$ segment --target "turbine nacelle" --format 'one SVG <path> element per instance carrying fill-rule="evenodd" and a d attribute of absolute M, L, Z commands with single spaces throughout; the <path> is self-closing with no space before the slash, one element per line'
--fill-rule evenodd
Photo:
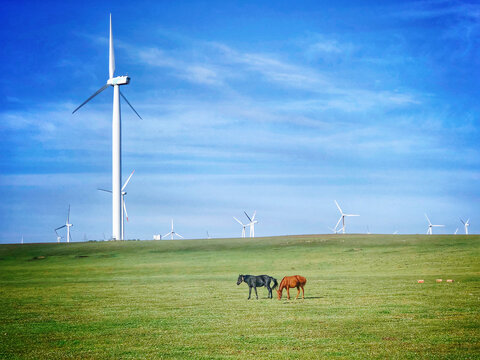
<path fill-rule="evenodd" d="M 108 85 L 114 86 L 117 85 L 125 85 L 129 84 L 130 80 L 130 77 L 128 76 L 116 76 L 118 77 L 108 79 L 107 84 Z"/>

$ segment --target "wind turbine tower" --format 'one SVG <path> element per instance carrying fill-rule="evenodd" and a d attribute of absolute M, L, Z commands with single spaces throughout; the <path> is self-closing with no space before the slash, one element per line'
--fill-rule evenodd
<path fill-rule="evenodd" d="M 122 239 L 121 230 L 122 205 L 121 200 L 121 176 L 122 172 L 121 161 L 121 118 L 120 95 L 141 120 L 141 117 L 121 92 L 119 87 L 122 85 L 128 85 L 130 81 L 130 76 L 120 76 L 114 77 L 115 65 L 114 49 L 113 42 L 111 13 L 110 16 L 109 56 L 109 78 L 104 86 L 98 90 L 71 113 L 73 114 L 84 105 L 108 87 L 113 86 L 113 103 L 112 126 L 112 239 L 117 240 Z"/>
<path fill-rule="evenodd" d="M 121 240 L 125 240 L 125 216 L 127 220 L 128 223 L 128 215 L 125 202 L 125 196 L 127 193 L 125 190 L 127 185 L 129 182 L 135 171 L 134 169 L 124 184 L 121 189 L 122 210 L 121 223 Z M 111 193 L 113 191 L 105 189 L 99 188 L 97 190 L 106 192 Z"/>

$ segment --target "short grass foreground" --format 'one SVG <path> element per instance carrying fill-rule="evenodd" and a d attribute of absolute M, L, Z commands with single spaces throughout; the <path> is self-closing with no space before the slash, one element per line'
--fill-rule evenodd
<path fill-rule="evenodd" d="M 56 244 L 0 245 L 0 358 L 60 359 L 65 358 L 90 359 L 141 359 L 169 358 L 182 359 L 263 358 L 278 359 L 359 358 L 429 358 L 471 359 L 480 357 L 480 236 L 450 236 L 313 235 L 303 236 L 247 239 L 221 239 L 181 241 L 139 241 Z M 238 274 L 267 274 L 281 280 L 283 276 L 299 274 L 307 278 L 304 300 L 298 299 L 286 300 L 268 299 L 265 288 L 259 288 L 259 300 L 247 300 L 248 290 L 246 284 L 236 285 Z"/>

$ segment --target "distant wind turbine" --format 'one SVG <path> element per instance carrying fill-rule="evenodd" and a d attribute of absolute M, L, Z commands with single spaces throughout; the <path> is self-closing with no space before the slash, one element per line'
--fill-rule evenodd
<path fill-rule="evenodd" d="M 121 239 L 122 234 L 121 223 L 122 212 L 121 195 L 121 175 L 122 171 L 121 152 L 121 118 L 120 95 L 141 120 L 141 117 L 126 98 L 120 91 L 119 86 L 129 84 L 130 80 L 130 76 L 120 76 L 114 77 L 115 65 L 114 49 L 113 42 L 111 13 L 110 15 L 109 59 L 109 78 L 104 86 L 98 90 L 71 113 L 73 114 L 92 99 L 111 85 L 113 88 L 113 104 L 112 127 L 112 237 L 115 241 Z"/>
<path fill-rule="evenodd" d="M 255 210 L 251 219 L 245 211 L 244 212 L 246 216 L 249 219 L 250 223 L 246 225 L 249 226 L 250 226 L 250 237 L 253 238 L 255 237 L 254 227 L 256 223 L 258 223 L 257 219 L 256 221 L 255 218 L 256 214 L 256 210 Z"/>
<path fill-rule="evenodd" d="M 330 227 L 326 227 L 335 234 L 338 234 L 338 230 Z"/>
<path fill-rule="evenodd" d="M 211 239 L 211 235 L 210 237 L 209 233 L 207 229 L 206 233 L 207 235 L 207 239 Z"/>
<path fill-rule="evenodd" d="M 69 221 L 70 209 L 70 204 L 68 210 L 67 219 L 65 225 L 62 226 L 55 229 L 55 232 L 58 232 L 56 231 L 65 227 L 67 228 L 67 243 L 69 243 L 71 238 L 70 231 L 70 227 L 74 225 L 72 223 L 71 225 Z M 58 238 L 57 236 L 57 240 L 58 242 Z"/>
<path fill-rule="evenodd" d="M 455 235 L 457 235 L 459 229 L 457 227 L 454 234 Z"/>
<path fill-rule="evenodd" d="M 56 235 L 57 243 L 60 243 L 62 238 L 62 235 L 61 237 L 55 229 L 55 231 Z"/>
<path fill-rule="evenodd" d="M 427 234 L 432 235 L 433 233 L 432 231 L 433 227 L 443 227 L 446 225 L 433 225 L 430 221 L 427 215 L 425 213 L 425 216 L 429 224 L 427 232 Z"/>
<path fill-rule="evenodd" d="M 129 182 L 135 171 L 134 169 L 132 172 L 125 182 L 121 189 L 122 203 L 122 208 L 121 229 L 121 240 L 125 240 L 125 227 L 124 220 L 126 215 L 127 222 L 129 221 L 128 218 L 128 214 L 126 208 L 125 199 L 125 195 L 128 193 L 124 190 Z M 97 190 L 106 192 L 111 193 L 112 193 L 112 191 L 107 189 L 97 188 Z"/>
<path fill-rule="evenodd" d="M 464 225 L 465 230 L 465 234 L 468 235 L 468 228 L 470 225 L 469 220 L 471 219 L 469 219 L 465 222 L 461 219 L 460 219 L 461 221 Z"/>
<path fill-rule="evenodd" d="M 244 224 L 239 220 L 235 217 L 233 217 L 241 226 L 242 224 L 243 229 L 242 227 L 242 236 L 240 237 L 245 238 L 245 229 L 247 225 L 248 227 L 248 224 Z"/>
<path fill-rule="evenodd" d="M 184 239 L 184 237 L 174 231 L 173 218 L 171 221 L 171 231 L 162 237 L 164 237 L 164 238 L 170 235 L 171 236 L 171 240 L 175 239 L 174 238 L 174 236 L 178 236 L 180 238 Z"/>
<path fill-rule="evenodd" d="M 335 231 L 341 222 L 342 224 L 342 228 L 341 226 L 342 232 L 344 235 L 346 230 L 345 221 L 345 217 L 348 217 L 359 216 L 361 215 L 351 214 L 347 214 L 343 213 L 343 212 L 336 200 L 334 200 L 336 205 L 338 209 L 341 214 L 341 216 L 336 225 L 335 226 Z"/>

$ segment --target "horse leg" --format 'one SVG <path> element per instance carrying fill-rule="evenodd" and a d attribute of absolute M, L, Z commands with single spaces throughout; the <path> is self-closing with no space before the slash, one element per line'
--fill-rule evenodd
<path fill-rule="evenodd" d="M 301 287 L 297 286 L 297 293 L 296 300 L 297 300 L 300 293 L 300 288 Z"/>
<path fill-rule="evenodd" d="M 287 294 L 287 299 L 290 300 L 289 289 L 288 285 L 286 288 Z"/>
<path fill-rule="evenodd" d="M 252 287 L 249 287 L 249 295 L 247 299 L 249 300 L 251 296 L 251 293 Z"/>
<path fill-rule="evenodd" d="M 304 299 L 304 287 L 303 286 L 301 287 L 302 291 L 302 299 Z"/>
<path fill-rule="evenodd" d="M 272 292 L 272 290 L 270 286 L 269 285 L 269 284 L 266 285 L 268 292 L 268 298 L 272 298 L 273 297 Z"/>
<path fill-rule="evenodd" d="M 256 285 L 254 288 L 256 296 L 257 301 L 258 299 L 258 295 Z"/>

